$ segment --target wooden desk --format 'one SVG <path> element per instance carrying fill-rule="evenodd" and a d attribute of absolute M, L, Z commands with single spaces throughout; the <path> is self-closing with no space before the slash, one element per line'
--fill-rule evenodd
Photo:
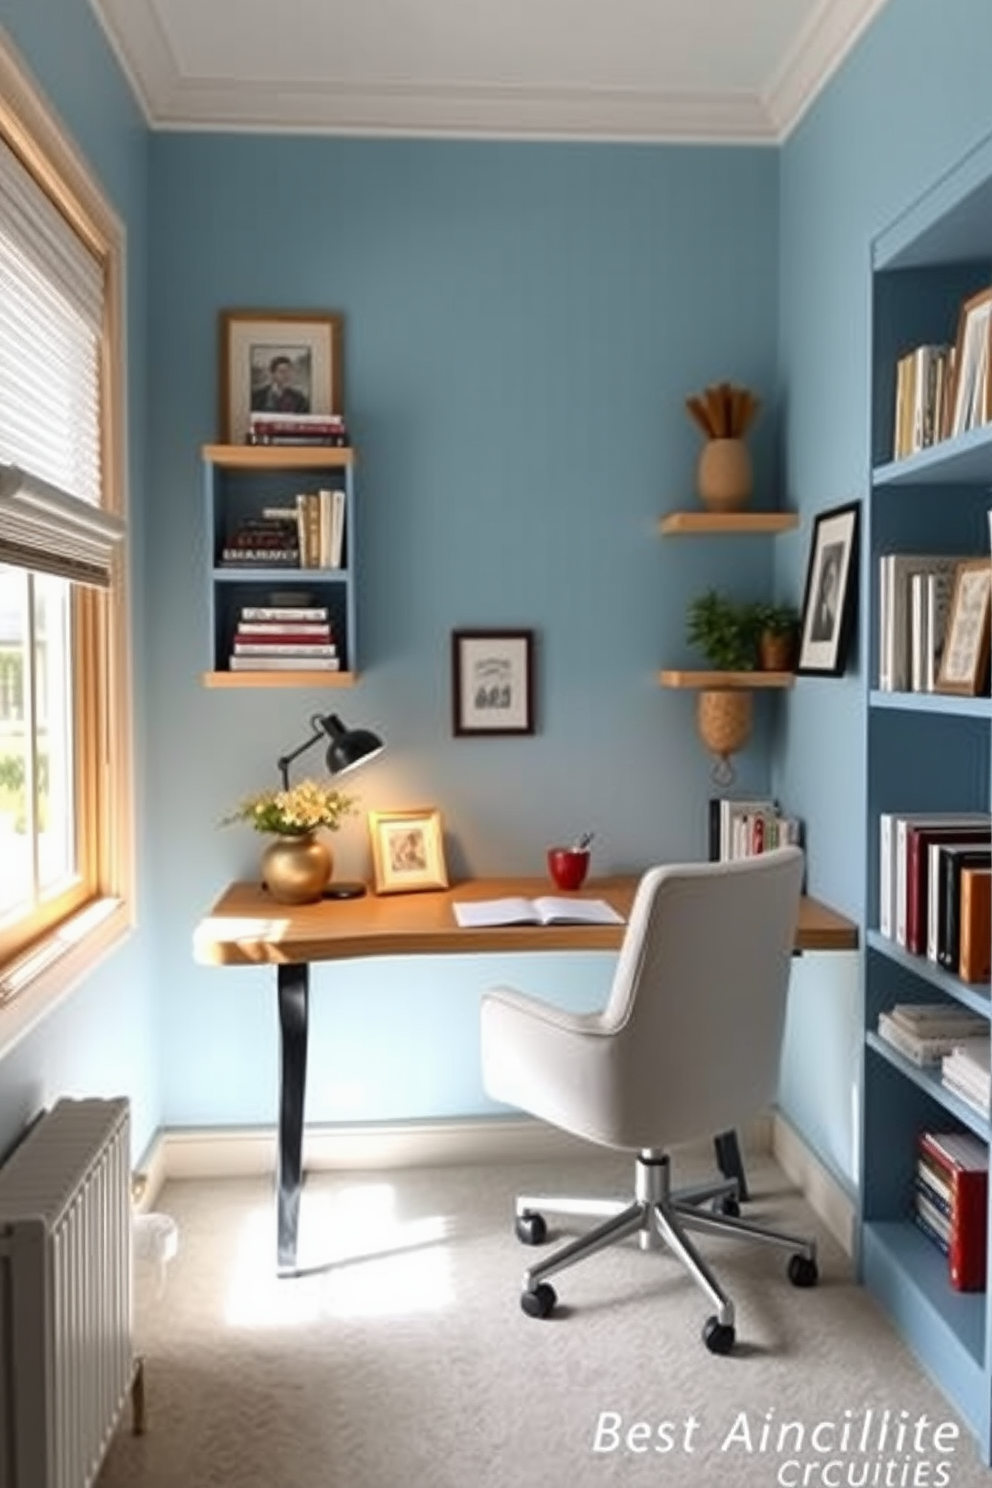
<path fill-rule="evenodd" d="M 458 928 L 451 906 L 454 899 L 488 899 L 514 895 L 534 897 L 550 891 L 546 878 L 472 879 L 447 890 L 322 902 L 303 906 L 278 905 L 256 882 L 231 884 L 195 929 L 194 956 L 199 963 L 226 966 L 273 965 L 277 968 L 281 1055 L 277 1185 L 278 1205 L 278 1263 L 280 1271 L 295 1270 L 302 1168 L 302 1152 L 308 1033 L 309 964 L 369 956 L 608 950 L 620 948 L 626 926 L 512 926 L 472 929 Z M 795 951 L 837 951 L 857 948 L 857 930 L 854 924 L 814 899 L 801 900 Z M 639 877 L 633 875 L 592 880 L 579 896 L 606 898 L 627 920 Z"/>

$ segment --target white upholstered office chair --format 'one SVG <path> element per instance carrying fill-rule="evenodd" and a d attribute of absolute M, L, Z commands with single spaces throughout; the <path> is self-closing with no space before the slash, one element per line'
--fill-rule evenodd
<path fill-rule="evenodd" d="M 739 1236 L 790 1248 L 789 1279 L 797 1286 L 812 1286 L 817 1279 L 815 1244 L 740 1220 L 734 1182 L 718 1181 L 680 1192 L 670 1189 L 670 1146 L 733 1128 L 775 1100 L 788 982 L 803 868 L 801 851 L 790 846 L 734 863 L 700 863 L 650 868 L 640 880 L 607 1003 L 598 1013 L 574 1014 L 509 988 L 492 988 L 482 996 L 482 1055 L 485 1086 L 492 1096 L 600 1145 L 636 1152 L 633 1202 L 522 1196 L 517 1199 L 517 1236 L 527 1244 L 540 1244 L 547 1235 L 541 1210 L 608 1217 L 525 1272 L 521 1306 L 532 1317 L 548 1317 L 558 1298 L 545 1278 L 635 1232 L 645 1250 L 667 1245 L 717 1308 L 702 1329 L 705 1343 L 713 1353 L 728 1353 L 735 1343 L 734 1306 L 689 1237 L 688 1230 Z"/>

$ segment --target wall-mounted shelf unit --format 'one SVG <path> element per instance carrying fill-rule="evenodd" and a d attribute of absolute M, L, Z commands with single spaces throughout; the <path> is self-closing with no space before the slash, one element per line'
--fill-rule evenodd
<path fill-rule="evenodd" d="M 205 686 L 225 688 L 348 687 L 357 681 L 355 500 L 354 493 L 355 452 L 350 447 L 211 445 L 202 448 L 205 478 L 210 622 L 210 665 L 202 679 Z M 229 562 L 223 553 L 239 523 L 259 518 L 265 510 L 295 508 L 298 494 L 337 489 L 344 492 L 342 549 L 340 567 L 302 567 L 296 562 Z M 257 669 L 248 661 L 232 666 L 236 633 L 247 611 L 284 610 L 289 618 L 295 608 L 325 619 L 336 652 L 337 670 L 319 668 L 300 658 L 284 658 L 278 669 Z"/>
<path fill-rule="evenodd" d="M 796 678 L 792 672 L 762 671 L 746 671 L 724 672 L 712 670 L 694 670 L 664 669 L 657 675 L 660 685 L 671 688 L 715 690 L 724 689 L 735 689 L 746 690 L 791 688 Z"/>
<path fill-rule="evenodd" d="M 859 1264 L 863 1282 L 973 1429 L 985 1462 L 992 1460 L 992 1329 L 988 1291 L 958 1291 L 951 1284 L 947 1259 L 913 1221 L 918 1136 L 925 1130 L 966 1130 L 989 1146 L 992 1127 L 986 1114 L 969 1106 L 941 1082 L 939 1067 L 921 1070 L 878 1036 L 878 1015 L 897 1001 L 957 1003 L 990 1018 L 990 985 L 972 984 L 880 933 L 880 820 L 883 813 L 984 812 L 990 808 L 990 698 L 883 692 L 876 685 L 880 622 L 879 562 L 885 552 L 989 555 L 988 509 L 992 504 L 992 425 L 986 424 L 893 462 L 897 361 L 919 346 L 954 343 L 961 302 L 992 282 L 992 145 L 986 144 L 942 180 L 874 244 L 872 272 L 872 477 L 865 513 L 869 548 L 868 663 L 866 671 L 867 809 L 864 815 L 867 893 L 863 983 Z"/>
<path fill-rule="evenodd" d="M 798 514 L 791 512 L 766 512 L 745 511 L 725 513 L 693 510 L 671 512 L 659 519 L 659 530 L 664 535 L 698 535 L 739 534 L 774 535 L 796 528 L 798 524 Z"/>

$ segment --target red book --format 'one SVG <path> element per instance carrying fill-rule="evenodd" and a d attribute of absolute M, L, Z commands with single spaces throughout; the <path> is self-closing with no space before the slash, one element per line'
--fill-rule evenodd
<path fill-rule="evenodd" d="M 929 847 L 931 843 L 990 842 L 990 829 L 989 825 L 959 826 L 909 826 L 906 833 L 906 872 L 905 941 L 900 937 L 897 914 L 897 938 L 911 953 L 925 955 L 927 950 L 928 880 Z"/>
<path fill-rule="evenodd" d="M 988 1167 L 988 1151 L 984 1143 L 972 1134 L 952 1132 L 922 1132 L 919 1137 L 919 1149 L 926 1162 L 943 1176 L 951 1191 L 950 1208 L 949 1272 L 952 1288 L 961 1291 L 984 1291 L 986 1282 Z"/>

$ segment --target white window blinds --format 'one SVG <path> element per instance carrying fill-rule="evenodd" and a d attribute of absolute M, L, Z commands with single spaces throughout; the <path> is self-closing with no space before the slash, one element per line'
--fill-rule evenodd
<path fill-rule="evenodd" d="M 0 561 L 57 574 L 89 584 L 109 584 L 113 544 L 124 533 L 122 524 L 101 511 L 100 412 L 100 360 L 104 302 L 104 272 L 101 264 L 5 142 L 0 139 L 0 460 L 7 469 L 0 468 Z"/>

